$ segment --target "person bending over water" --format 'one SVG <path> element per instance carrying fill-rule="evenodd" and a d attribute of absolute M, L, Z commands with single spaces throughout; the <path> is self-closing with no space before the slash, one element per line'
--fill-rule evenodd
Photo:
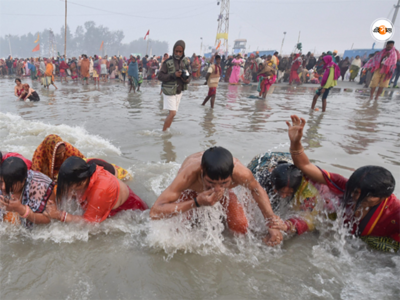
<path fill-rule="evenodd" d="M 229 228 L 235 232 L 240 233 L 247 233 L 248 222 L 242 206 L 231 189 L 239 185 L 242 185 L 250 190 L 264 217 L 268 222 L 272 219 L 280 219 L 273 212 L 267 195 L 260 185 L 255 179 L 250 171 L 235 158 L 233 158 L 231 153 L 227 150 L 221 147 L 213 147 L 204 152 L 195 153 L 186 158 L 181 167 L 177 176 L 172 183 L 158 198 L 150 211 L 150 218 L 157 219 L 169 218 L 178 214 L 203 206 L 212 206 L 219 202 L 227 209 L 227 223 Z M 271 229 L 264 242 L 270 245 L 276 245 L 281 243 L 282 239 L 282 235 L 280 231 Z M 227 191 L 229 194 L 229 199 L 225 196 Z"/>
<path fill-rule="evenodd" d="M 377 166 L 364 166 L 358 169 L 347 179 L 340 175 L 328 172 L 319 168 L 310 162 L 301 143 L 301 139 L 303 135 L 303 131 L 306 121 L 295 115 L 291 115 L 292 125 L 287 121 L 291 153 L 294 163 L 302 172 L 306 176 L 315 182 L 327 185 L 332 192 L 341 197 L 341 203 L 344 209 L 345 224 L 349 227 L 351 233 L 360 237 L 369 245 L 375 248 L 386 251 L 397 251 L 400 246 L 400 202 L 393 193 L 395 186 L 395 180 L 392 174 L 387 169 Z"/>
<path fill-rule="evenodd" d="M 48 203 L 45 214 L 50 218 L 58 220 L 62 222 L 78 222 L 82 221 L 93 222 L 103 222 L 106 218 L 114 216 L 118 212 L 126 210 L 144 210 L 148 209 L 147 204 L 136 195 L 125 183 L 118 179 L 102 167 L 94 164 L 91 165 L 85 162 L 82 158 L 73 156 L 65 160 L 60 169 L 58 178 L 57 197 L 58 204 L 62 204 L 63 201 L 68 201 L 71 196 L 76 198 L 84 211 L 83 216 L 68 214 L 67 212 L 58 210 L 57 205 L 53 202 Z"/>
<path fill-rule="evenodd" d="M 0 204 L 7 213 L 4 215 L 3 220 L 13 223 L 22 223 L 25 227 L 30 228 L 35 224 L 47 224 L 51 220 L 43 213 L 49 200 L 55 200 L 55 195 L 53 191 L 55 184 L 49 177 L 39 172 L 28 170 L 26 163 L 20 157 L 9 157 L 0 165 L 0 174 L 1 192 L 4 196 L 0 196 Z"/>
<path fill-rule="evenodd" d="M 84 158 L 84 155 L 77 149 L 70 144 L 64 141 L 58 135 L 52 134 L 47 136 L 34 152 L 32 162 L 32 170 L 41 172 L 56 181 L 58 174 L 59 170 L 64 161 L 68 158 L 72 156 L 76 156 Z"/>
<path fill-rule="evenodd" d="M 327 186 L 314 182 L 307 177 L 294 165 L 289 153 L 279 152 L 273 152 L 260 155 L 253 158 L 248 167 L 260 184 L 266 191 L 271 200 L 271 205 L 274 212 L 278 215 L 289 212 L 291 216 L 287 220 L 274 222 L 270 227 L 274 229 L 279 229 L 291 234 L 296 234 L 300 235 L 304 233 L 315 229 L 315 218 L 321 210 L 325 212 L 332 213 L 336 212 L 333 204 L 338 204 L 338 197 L 328 190 Z"/>
<path fill-rule="evenodd" d="M 19 96 L 19 100 L 23 100 L 28 101 L 26 100 L 35 101 L 40 101 L 40 98 L 36 91 L 31 88 L 30 87 L 28 84 L 23 84 L 23 90 L 20 97 Z"/>

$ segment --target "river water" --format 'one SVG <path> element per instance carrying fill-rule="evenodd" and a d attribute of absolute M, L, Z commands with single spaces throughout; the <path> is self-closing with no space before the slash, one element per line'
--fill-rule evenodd
<path fill-rule="evenodd" d="M 362 242 L 347 235 L 338 222 L 321 222 L 317 231 L 285 240 L 283 245 L 273 250 L 259 242 L 264 230 L 258 209 L 247 210 L 252 232 L 244 236 L 234 236 L 219 223 L 221 207 L 217 204 L 215 208 L 203 208 L 198 212 L 208 225 L 192 227 L 183 217 L 160 221 L 149 221 L 148 212 L 124 212 L 100 224 L 61 224 L 57 222 L 28 231 L 8 224 L 0 224 L 0 299 L 309 299 L 400 299 L 400 258 L 398 254 L 382 253 L 369 250 Z M 170 131 L 163 134 L 161 130 L 166 114 L 163 110 L 159 82 L 144 83 L 141 93 L 129 94 L 126 86 L 119 83 L 109 83 L 99 87 L 57 83 L 60 90 L 45 90 L 37 83 L 32 83 L 42 99 L 37 103 L 15 102 L 13 79 L 2 79 L 0 101 L 0 150 L 16 151 L 29 158 L 47 134 L 57 134 L 77 147 L 86 157 L 97 157 L 127 168 L 134 176 L 127 184 L 150 206 L 173 179 L 186 156 L 215 145 L 226 147 L 246 165 L 256 154 L 268 151 L 288 151 L 289 146 L 285 121 L 294 113 L 307 119 L 304 145 L 310 158 L 321 168 L 348 176 L 358 167 L 369 164 L 384 166 L 392 172 L 399 184 L 400 148 L 400 131 L 399 127 L 400 97 L 398 93 L 385 94 L 379 101 L 369 101 L 364 91 L 334 89 L 328 100 L 328 110 L 324 114 L 309 109 L 314 90 L 304 87 L 293 88 L 277 87 L 264 101 L 248 97 L 257 94 L 255 86 L 219 86 L 214 110 L 200 105 L 207 92 L 207 87 L 196 81 L 183 96 L 180 108 Z M 246 190 L 239 188 L 240 201 L 250 201 Z M 399 197 L 399 186 L 394 193 Z"/>

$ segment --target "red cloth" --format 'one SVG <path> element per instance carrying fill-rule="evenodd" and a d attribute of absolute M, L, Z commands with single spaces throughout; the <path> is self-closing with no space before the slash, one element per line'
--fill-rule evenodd
<path fill-rule="evenodd" d="M 119 212 L 121 211 L 130 210 L 139 210 L 143 211 L 149 208 L 147 204 L 138 196 L 128 187 L 129 189 L 129 196 L 128 198 L 122 205 L 115 209 L 110 211 L 109 217 L 113 216 Z"/>
<path fill-rule="evenodd" d="M 297 231 L 297 234 L 300 235 L 308 231 L 309 231 L 308 225 L 304 220 L 297 218 L 291 218 L 288 220 L 292 222 L 292 223 L 295 227 Z"/>
<path fill-rule="evenodd" d="M 212 96 L 216 95 L 216 89 L 218 88 L 215 87 L 213 88 L 209 88 L 208 96 Z"/>
<path fill-rule="evenodd" d="M 22 154 L 17 153 L 9 152 L 4 155 L 3 154 L 2 162 L 6 159 L 10 157 L 17 157 L 23 160 L 27 166 L 27 169 L 30 170 L 32 165 L 32 162 L 21 155 Z"/>
<path fill-rule="evenodd" d="M 290 84 L 291 84 L 293 80 L 297 83 L 300 83 L 300 79 L 297 72 L 297 68 L 296 70 L 292 70 L 290 74 L 289 83 Z"/>
<path fill-rule="evenodd" d="M 383 200 L 369 221 L 365 229 L 361 234 L 361 236 L 372 235 L 370 236 L 389 237 L 400 243 L 400 200 L 393 194 L 384 201 Z M 347 179 L 340 175 L 321 170 L 323 174 L 328 186 L 332 192 L 339 195 L 343 195 L 346 187 Z M 355 234 L 357 230 L 357 224 L 353 228 L 352 233 Z M 352 216 L 349 216 L 347 222 L 351 221 Z"/>
<path fill-rule="evenodd" d="M 102 167 L 97 166 L 95 171 L 91 177 L 88 187 L 82 197 L 81 204 L 85 212 L 83 216 L 86 221 L 93 222 L 103 222 L 107 217 L 115 215 L 119 211 L 131 209 L 138 209 L 143 210 L 148 208 L 146 204 L 136 195 L 130 190 L 129 197 L 121 206 L 114 210 L 112 210 L 118 200 L 120 192 L 120 184 L 117 178 Z"/>

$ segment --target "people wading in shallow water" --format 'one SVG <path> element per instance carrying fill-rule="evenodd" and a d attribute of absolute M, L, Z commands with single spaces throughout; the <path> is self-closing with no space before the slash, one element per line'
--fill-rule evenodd
<path fill-rule="evenodd" d="M 281 220 L 273 213 L 268 196 L 264 190 L 255 179 L 250 170 L 240 163 L 238 159 L 232 157 L 232 154 L 227 150 L 221 147 L 214 147 L 202 152 L 196 153 L 185 159 L 177 176 L 171 184 L 157 199 L 150 211 L 150 218 L 157 219 L 169 218 L 178 214 L 203 206 L 212 206 L 219 202 L 227 209 L 227 222 L 228 228 L 237 233 L 246 233 L 248 228 L 248 221 L 242 206 L 231 189 L 239 185 L 246 187 L 251 191 L 253 197 L 267 222 L 276 221 Z M 264 241 L 269 245 L 277 245 L 281 243 L 283 238 L 280 230 L 270 229 L 268 235 Z M 226 191 L 229 195 L 229 199 L 226 198 Z"/>
<path fill-rule="evenodd" d="M 390 80 L 395 72 L 396 66 L 397 61 L 400 60 L 400 54 L 398 50 L 394 47 L 394 41 L 387 41 L 386 48 L 381 51 L 372 57 L 363 67 L 365 69 L 370 69 L 373 74 L 370 84 L 371 91 L 370 94 L 370 100 L 373 99 L 376 88 L 378 88 L 375 98 L 376 101 L 382 93 L 383 89 L 388 87 Z"/>
<path fill-rule="evenodd" d="M 207 72 L 205 85 L 208 85 L 209 89 L 207 97 L 204 100 L 202 104 L 204 106 L 211 98 L 210 105 L 211 103 L 211 108 L 214 108 L 215 99 L 216 95 L 216 91 L 219 83 L 220 77 L 222 72 L 220 64 L 221 62 L 221 58 L 219 55 L 215 55 L 215 64 L 211 64 Z M 212 57 L 211 61 L 213 61 L 214 60 Z"/>
<path fill-rule="evenodd" d="M 139 90 L 139 74 L 138 65 L 136 59 L 132 53 L 130 56 L 130 61 L 128 69 L 128 78 L 130 87 L 129 91 L 130 93 L 132 89 L 135 94 L 136 88 Z"/>
<path fill-rule="evenodd" d="M 332 61 L 332 56 L 328 55 L 323 58 L 324 64 L 324 73 L 321 82 L 321 87 L 317 90 L 312 102 L 311 109 L 314 109 L 319 96 L 322 94 L 322 112 L 326 112 L 327 102 L 327 98 L 332 87 L 337 86 L 337 81 L 340 76 L 340 69 L 337 64 Z"/>
<path fill-rule="evenodd" d="M 185 47 L 184 41 L 180 40 L 175 43 L 173 50 L 173 54 L 171 57 L 164 61 L 158 74 L 158 79 L 162 82 L 163 102 L 163 109 L 170 111 L 164 123 L 163 130 L 164 132 L 170 127 L 179 107 L 180 102 L 184 91 L 187 90 L 187 86 L 191 79 L 190 61 L 186 58 L 184 53 Z"/>

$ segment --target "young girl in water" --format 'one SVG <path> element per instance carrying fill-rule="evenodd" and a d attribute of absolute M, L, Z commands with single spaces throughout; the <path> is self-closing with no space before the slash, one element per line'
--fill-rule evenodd
<path fill-rule="evenodd" d="M 21 84 L 21 79 L 17 78 L 15 80 L 16 85 L 14 89 L 14 92 L 15 96 L 19 97 L 20 99 L 21 94 L 24 93 L 24 89 L 22 83 Z"/>
<path fill-rule="evenodd" d="M 26 101 L 28 100 L 33 101 L 40 101 L 40 98 L 36 91 L 31 88 L 30 87 L 28 84 L 23 84 L 23 90 L 20 97 L 19 98 L 20 100 L 24 100 Z"/>

